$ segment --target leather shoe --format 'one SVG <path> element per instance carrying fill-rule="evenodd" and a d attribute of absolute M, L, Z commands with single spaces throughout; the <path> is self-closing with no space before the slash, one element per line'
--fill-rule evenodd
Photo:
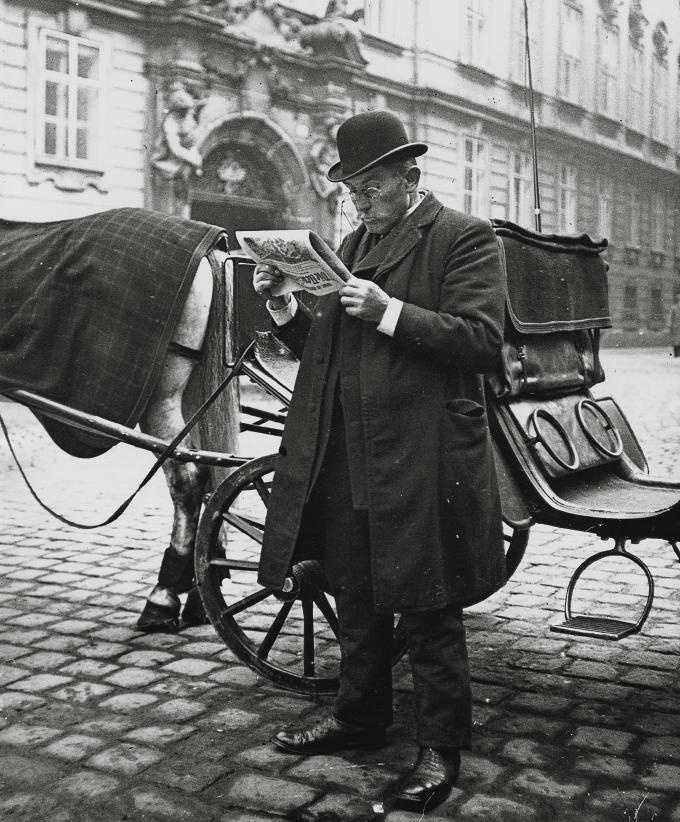
<path fill-rule="evenodd" d="M 345 723 L 330 715 L 308 728 L 289 732 L 283 730 L 271 738 L 271 742 L 277 747 L 286 752 L 303 755 L 323 754 L 346 749 L 372 749 L 381 747 L 385 742 L 385 729 L 378 727 L 369 727 Z"/>
<path fill-rule="evenodd" d="M 402 782 L 393 797 L 399 806 L 421 813 L 431 809 L 443 802 L 449 795 L 458 776 L 460 765 L 460 754 L 458 750 L 453 749 L 444 753 L 429 747 L 421 747 L 417 761 L 413 769 Z"/>

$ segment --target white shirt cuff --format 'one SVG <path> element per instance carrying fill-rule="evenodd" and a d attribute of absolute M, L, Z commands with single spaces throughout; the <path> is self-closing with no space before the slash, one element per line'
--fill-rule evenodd
<path fill-rule="evenodd" d="M 292 294 L 289 303 L 284 307 L 280 309 L 273 309 L 270 305 L 270 301 L 267 301 L 266 306 L 268 311 L 276 325 L 279 326 L 285 325 L 293 319 L 297 311 L 298 303 L 295 297 Z"/>
<path fill-rule="evenodd" d="M 391 297 L 389 301 L 388 305 L 378 326 L 377 330 L 389 336 L 394 336 L 396 327 L 401 311 L 403 304 L 401 300 Z"/>

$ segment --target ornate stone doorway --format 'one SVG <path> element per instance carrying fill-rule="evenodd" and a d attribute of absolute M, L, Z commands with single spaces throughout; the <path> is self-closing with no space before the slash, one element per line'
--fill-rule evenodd
<path fill-rule="evenodd" d="M 302 227 L 309 222 L 308 205 L 304 192 L 309 190 L 309 180 L 303 164 L 292 144 L 274 124 L 263 117 L 240 117 L 227 118 L 211 130 L 200 146 L 203 158 L 202 175 L 192 179 L 190 198 L 190 217 L 214 223 L 227 229 L 231 248 L 237 247 L 234 231 L 242 229 L 293 228 Z"/>
<path fill-rule="evenodd" d="M 238 248 L 235 232 L 242 229 L 300 228 L 307 224 L 309 180 L 301 160 L 292 145 L 278 129 L 266 119 L 252 116 L 229 118 L 212 127 L 201 143 L 202 164 L 201 175 L 192 177 L 189 198 L 189 217 L 217 225 L 227 229 L 230 250 Z M 250 340 L 255 329 L 268 329 L 271 321 L 262 303 L 252 291 L 252 268 L 238 265 L 234 270 L 233 291 L 228 300 L 227 313 L 233 312 L 238 336 L 236 343 L 239 348 Z"/>
<path fill-rule="evenodd" d="M 235 231 L 241 229 L 285 228 L 283 216 L 286 210 L 286 201 L 274 168 L 264 168 L 252 148 L 230 144 L 218 146 L 204 158 L 202 177 L 195 179 L 192 189 L 190 214 L 192 218 L 220 225 L 228 230 L 230 248 L 237 247 Z"/>

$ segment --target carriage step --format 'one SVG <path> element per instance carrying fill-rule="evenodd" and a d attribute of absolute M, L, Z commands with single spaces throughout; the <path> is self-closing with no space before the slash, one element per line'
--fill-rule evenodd
<path fill-rule="evenodd" d="M 592 617 L 580 615 L 566 619 L 563 623 L 550 626 L 550 630 L 555 632 L 617 641 L 640 630 L 641 624 L 607 617 Z"/>

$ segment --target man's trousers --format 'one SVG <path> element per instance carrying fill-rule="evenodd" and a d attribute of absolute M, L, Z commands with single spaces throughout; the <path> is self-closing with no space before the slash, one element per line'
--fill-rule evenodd
<path fill-rule="evenodd" d="M 339 624 L 339 640 L 341 655 L 340 682 L 334 713 L 342 721 L 361 725 L 387 727 L 392 721 L 392 644 L 394 617 L 392 613 L 376 612 L 373 604 L 368 517 L 367 510 L 353 508 L 342 414 L 339 406 L 334 409 L 333 424 L 319 476 L 307 505 L 307 513 L 324 545 L 324 567 L 330 592 L 335 598 Z M 452 606 L 432 611 L 404 612 L 400 618 L 406 633 L 414 687 L 418 745 L 440 749 L 469 747 L 471 734 L 471 695 L 465 633 L 461 608 Z"/>

